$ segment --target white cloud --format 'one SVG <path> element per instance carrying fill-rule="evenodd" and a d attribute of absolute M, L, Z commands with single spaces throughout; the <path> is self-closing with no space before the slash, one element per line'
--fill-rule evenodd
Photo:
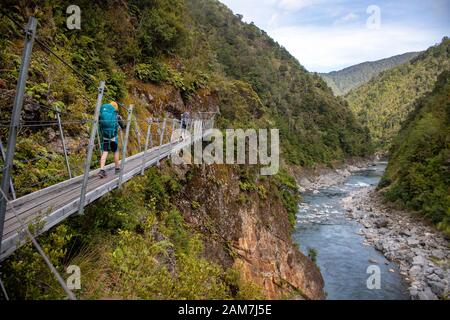
<path fill-rule="evenodd" d="M 279 15 L 275 13 L 275 14 L 272 15 L 268 22 L 268 26 L 272 28 L 277 27 L 278 23 L 278 21 Z"/>
<path fill-rule="evenodd" d="M 411 51 L 420 51 L 440 41 L 443 35 L 427 30 L 420 30 L 394 25 L 383 25 L 382 30 L 370 30 L 364 27 L 348 27 L 341 25 L 333 28 L 316 26 L 297 26 L 270 30 L 269 34 L 282 45 L 310 71 L 328 72 L 366 61 L 372 61 Z"/>
<path fill-rule="evenodd" d="M 360 0 L 219 0 L 230 6 L 235 12 L 244 14 L 244 20 L 248 22 L 252 21 L 264 30 L 279 43 L 284 46 L 308 69 L 312 71 L 325 72 L 339 69 L 366 61 L 376 60 L 411 51 L 420 51 L 425 49 L 441 40 L 443 36 L 448 35 L 448 20 L 443 27 L 442 16 L 448 17 L 450 0 L 434 0 L 430 5 L 434 13 L 428 15 L 426 19 L 421 18 L 429 11 L 420 11 L 420 16 L 416 16 L 416 8 L 425 8 L 420 1 L 411 1 L 411 9 L 408 1 L 398 2 L 389 1 L 383 4 L 383 14 L 388 9 L 390 15 L 382 15 L 381 30 L 369 30 L 366 26 L 366 20 L 371 16 L 366 13 L 366 5 Z"/>
<path fill-rule="evenodd" d="M 343 17 L 342 20 L 346 22 L 353 21 L 357 20 L 359 16 L 353 12 L 350 12 L 350 13 Z"/>
<path fill-rule="evenodd" d="M 346 24 L 357 21 L 359 18 L 359 17 L 356 13 L 352 12 L 349 13 L 335 20 L 334 23 L 335 27 L 337 25 Z"/>

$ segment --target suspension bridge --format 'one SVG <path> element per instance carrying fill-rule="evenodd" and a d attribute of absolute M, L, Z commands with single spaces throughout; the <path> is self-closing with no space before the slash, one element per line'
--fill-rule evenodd
<path fill-rule="evenodd" d="M 93 82 L 90 78 L 84 75 L 56 53 L 36 35 L 37 20 L 31 16 L 25 29 L 6 13 L 1 12 L 24 31 L 24 45 L 21 65 L 16 88 L 10 121 L 8 125 L 3 124 L 3 128 L 8 128 L 8 141 L 5 149 L 0 139 L 0 148 L 3 164 L 0 168 L 2 177 L 0 193 L 0 263 L 26 242 L 31 241 L 71 300 L 75 297 L 43 251 L 35 238 L 74 214 L 83 214 L 86 206 L 138 175 L 142 175 L 147 168 L 159 164 L 162 160 L 204 138 L 213 127 L 215 112 L 198 112 L 188 119 L 183 121 L 171 117 L 138 119 L 133 113 L 134 107 L 119 104 L 127 116 L 125 129 L 120 131 L 120 172 L 116 172 L 114 164 L 106 165 L 105 170 L 108 175 L 104 178 L 97 176 L 100 169 L 93 159 L 95 150 L 101 151 L 99 129 L 99 112 L 104 101 L 114 100 L 107 96 L 105 82 L 99 82 L 95 111 L 90 119 L 76 119 L 69 113 L 58 108 L 35 103 L 38 107 L 53 111 L 57 119 L 34 121 L 24 121 L 22 117 L 24 101 L 28 98 L 25 89 L 34 42 L 38 44 L 50 55 L 56 58 L 84 81 Z M 54 126 L 58 128 L 64 160 L 67 179 L 54 184 L 22 195 L 14 183 L 14 172 L 17 161 L 14 157 L 18 135 L 22 128 L 32 128 Z M 71 162 L 65 134 L 64 125 L 88 126 L 90 132 L 88 145 L 80 148 L 85 151 L 83 170 L 75 174 Z M 139 150 L 136 154 L 129 154 L 131 134 Z M 185 135 L 176 135 L 177 129 L 184 129 Z M 62 115 L 70 116 L 70 121 L 62 121 Z M 0 284 L 7 299 L 7 294 L 0 279 Z M 29 162 L 36 160 L 31 158 Z"/>

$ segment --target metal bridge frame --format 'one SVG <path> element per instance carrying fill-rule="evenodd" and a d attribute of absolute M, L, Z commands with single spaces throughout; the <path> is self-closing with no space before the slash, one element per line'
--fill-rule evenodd
<path fill-rule="evenodd" d="M 147 132 L 144 146 L 142 146 L 141 133 L 137 120 L 134 118 L 135 132 L 139 146 L 140 152 L 127 158 L 127 149 L 133 113 L 133 105 L 127 108 L 128 116 L 124 138 L 121 131 L 122 149 L 121 169 L 118 177 L 106 182 L 102 185 L 94 184 L 88 192 L 89 179 L 98 173 L 99 169 L 90 171 L 96 138 L 101 152 L 100 140 L 98 127 L 99 115 L 105 88 L 105 81 L 100 82 L 94 116 L 92 123 L 89 142 L 83 174 L 77 177 L 73 177 L 61 120 L 61 109 L 55 108 L 56 118 L 63 149 L 66 167 L 69 179 L 65 181 L 16 199 L 11 173 L 13 168 L 14 156 L 28 72 L 34 42 L 42 43 L 36 37 L 37 19 L 30 17 L 25 32 L 25 41 L 13 108 L 6 151 L 6 155 L 0 140 L 0 153 L 4 160 L 4 167 L 2 171 L 0 202 L 0 262 L 22 245 L 28 236 L 71 300 L 75 298 L 36 240 L 36 236 L 48 230 L 76 212 L 80 214 L 84 213 L 84 207 L 114 189 L 122 187 L 123 183 L 138 175 L 143 175 L 146 168 L 155 165 L 159 165 L 161 160 L 182 149 L 192 144 L 196 145 L 205 136 L 205 132 L 213 127 L 215 113 L 198 113 L 199 115 L 206 114 L 214 114 L 207 119 L 202 116 L 198 119 L 189 119 L 186 129 L 192 134 L 193 138 L 186 141 L 182 139 L 174 141 L 173 136 L 176 129 L 176 123 L 179 122 L 181 127 L 181 121 L 172 118 L 171 133 L 172 135 L 165 144 L 165 136 L 168 126 L 166 118 L 160 119 L 147 119 Z M 81 192 L 79 198 L 69 198 L 54 210 L 50 206 L 46 215 L 39 218 L 43 225 L 32 234 L 27 224 L 22 221 L 14 206 L 38 199 L 51 192 L 75 183 L 80 183 Z M 9 227 L 11 231 L 6 239 L 3 238 L 7 209 L 11 209 L 21 226 L 17 229 Z M 159 140 L 159 145 L 155 148 L 151 126 L 157 122 L 157 133 Z M 110 170 L 114 164 L 110 164 L 104 168 Z M 129 167 L 125 170 L 128 162 L 132 162 Z M 140 165 L 135 165 L 135 161 L 139 161 Z M 11 192 L 12 199 L 8 198 Z M 35 222 L 27 222 L 31 224 Z"/>

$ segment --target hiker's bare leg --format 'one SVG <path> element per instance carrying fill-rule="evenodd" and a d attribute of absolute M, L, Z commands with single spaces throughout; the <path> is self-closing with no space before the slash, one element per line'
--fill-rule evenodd
<path fill-rule="evenodd" d="M 106 151 L 105 150 L 102 154 L 100 164 L 101 170 L 103 170 L 106 164 L 107 156 L 108 156 L 108 152 Z"/>
<path fill-rule="evenodd" d="M 115 152 L 114 155 L 115 167 L 116 169 L 120 168 L 119 153 L 120 152 Z"/>

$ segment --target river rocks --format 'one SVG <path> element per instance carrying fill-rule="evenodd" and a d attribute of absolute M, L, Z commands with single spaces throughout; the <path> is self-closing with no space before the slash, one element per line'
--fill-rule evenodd
<path fill-rule="evenodd" d="M 445 252 L 441 250 L 432 250 L 431 254 L 432 256 L 433 257 L 437 259 L 444 259 L 445 257 Z"/>
<path fill-rule="evenodd" d="M 445 295 L 447 289 L 446 285 L 443 282 L 439 281 L 429 281 L 428 283 L 430 287 L 432 292 L 436 295 L 441 297 Z"/>
<path fill-rule="evenodd" d="M 361 224 L 367 229 L 371 228 L 373 226 L 368 222 L 366 221 L 362 221 Z"/>
<path fill-rule="evenodd" d="M 412 238 L 408 239 L 407 240 L 408 245 L 412 247 L 415 246 L 419 245 L 420 241 L 416 239 Z"/>
<path fill-rule="evenodd" d="M 412 264 L 414 265 L 418 265 L 422 266 L 427 264 L 427 260 L 422 256 L 415 256 L 413 259 Z"/>
<path fill-rule="evenodd" d="M 356 161 L 356 159 L 354 164 L 347 165 L 343 165 L 339 168 L 318 167 L 314 169 L 308 169 L 297 167 L 299 168 L 292 167 L 292 172 L 291 172 L 296 179 L 298 184 L 301 188 L 302 192 L 315 190 L 336 185 L 344 182 L 346 178 L 350 176 L 354 172 L 361 170 L 362 168 L 366 168 L 369 164 L 370 160 L 362 160 Z"/>
<path fill-rule="evenodd" d="M 413 299 L 424 300 L 437 300 L 437 296 L 432 292 L 432 290 L 428 287 L 422 291 L 418 292 L 417 297 L 412 297 Z"/>
<path fill-rule="evenodd" d="M 416 265 L 414 266 L 409 270 L 409 274 L 411 278 L 414 278 L 421 274 L 422 270 L 421 266 Z"/>
<path fill-rule="evenodd" d="M 376 227 L 380 229 L 381 228 L 385 228 L 389 226 L 390 222 L 388 219 L 385 219 L 381 218 L 376 220 L 375 221 L 374 223 Z M 374 215 L 369 215 L 369 217 L 374 217 Z"/>
<path fill-rule="evenodd" d="M 412 299 L 417 300 L 434 300 L 447 297 L 449 293 L 450 270 L 450 258 L 449 241 L 434 228 L 415 218 L 406 212 L 397 210 L 385 205 L 380 195 L 371 186 L 356 192 L 342 201 L 342 205 L 347 211 L 347 216 L 358 221 L 364 228 L 360 230 L 368 243 L 383 254 L 390 261 L 397 262 L 401 274 L 410 285 L 409 292 Z"/>
<path fill-rule="evenodd" d="M 399 232 L 401 233 L 399 234 L 402 236 L 409 237 L 413 234 L 412 233 L 408 231 L 410 230 L 403 230 Z"/>

